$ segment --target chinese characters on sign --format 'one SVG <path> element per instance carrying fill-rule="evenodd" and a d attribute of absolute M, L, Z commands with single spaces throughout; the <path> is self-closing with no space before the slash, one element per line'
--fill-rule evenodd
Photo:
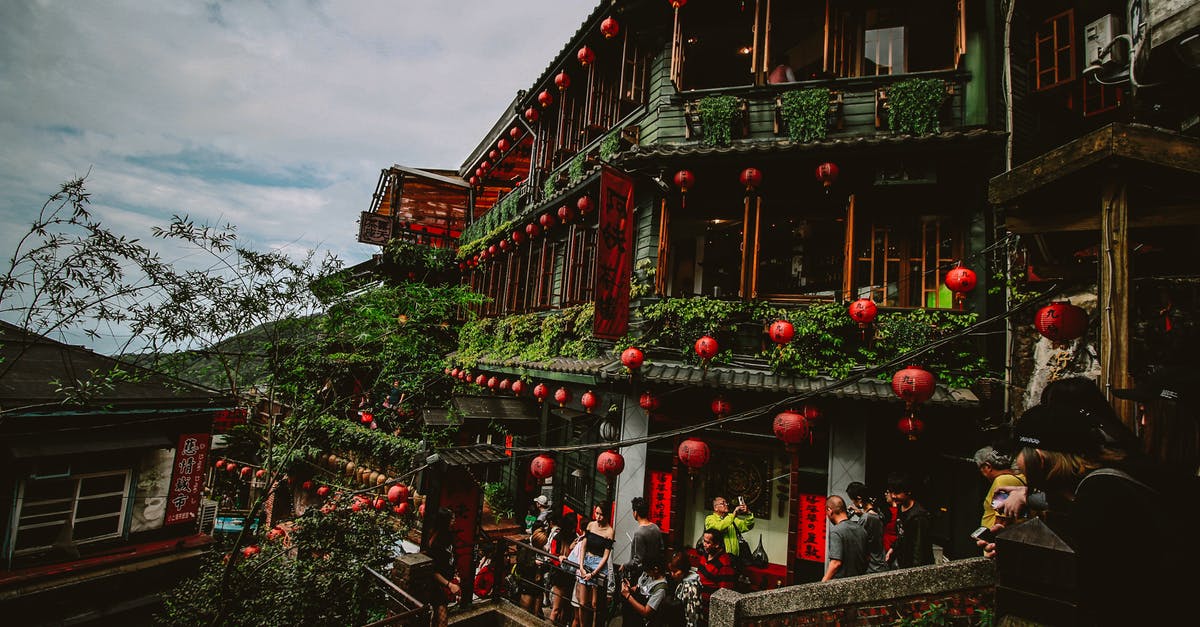
<path fill-rule="evenodd" d="M 605 168 L 600 180 L 600 195 L 596 260 L 594 335 L 599 338 L 618 339 L 627 332 L 630 291 L 630 277 L 632 269 L 633 222 L 632 218 L 633 198 L 633 181 L 613 169 Z"/>
<path fill-rule="evenodd" d="M 211 437 L 209 433 L 180 434 L 175 453 L 171 482 L 169 486 L 167 508 L 164 524 L 168 525 L 191 522 L 196 520 L 203 489 L 204 473 L 206 469 Z"/>
<path fill-rule="evenodd" d="M 821 562 L 825 562 L 826 536 L 826 497 L 822 495 L 810 494 L 801 494 L 798 501 L 799 515 L 797 557 L 803 560 Z"/>
<path fill-rule="evenodd" d="M 661 530 L 664 534 L 669 533 L 671 521 L 672 475 L 671 471 L 651 471 L 649 479 L 650 488 L 649 493 L 650 518 Z"/>
<path fill-rule="evenodd" d="M 478 513 L 481 507 L 481 492 L 475 480 L 465 468 L 451 466 L 440 480 L 440 492 L 439 505 L 452 511 L 455 517 L 452 529 L 455 535 L 454 546 L 455 565 L 460 581 L 469 582 L 474 581 L 474 567 L 472 563 L 472 553 L 475 543 L 475 533 Z M 472 589 L 470 585 L 465 585 L 464 591 Z"/>
<path fill-rule="evenodd" d="M 359 243 L 379 245 L 384 245 L 392 238 L 392 217 L 369 212 L 361 212 L 359 221 L 360 227 L 358 238 Z"/>
<path fill-rule="evenodd" d="M 235 408 L 233 409 L 225 409 L 217 411 L 214 415 L 213 428 L 213 433 L 218 434 L 228 433 L 235 426 L 245 424 L 247 416 L 247 412 L 245 408 Z"/>

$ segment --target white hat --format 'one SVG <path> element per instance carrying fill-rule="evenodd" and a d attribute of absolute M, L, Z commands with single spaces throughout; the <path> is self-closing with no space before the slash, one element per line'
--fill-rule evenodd
<path fill-rule="evenodd" d="M 544 495 L 540 495 L 533 500 L 539 506 L 545 507 L 549 505 L 549 499 Z"/>

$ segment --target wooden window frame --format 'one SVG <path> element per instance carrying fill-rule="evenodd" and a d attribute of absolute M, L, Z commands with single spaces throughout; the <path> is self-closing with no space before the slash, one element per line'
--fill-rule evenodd
<path fill-rule="evenodd" d="M 1119 109 L 1123 101 L 1124 91 L 1121 86 L 1099 84 L 1085 78 L 1082 82 L 1082 93 L 1081 97 L 1082 107 L 1082 116 L 1089 117 L 1103 114 Z M 1089 93 L 1091 89 L 1099 89 L 1100 108 L 1090 109 Z M 1113 103 L 1109 103 L 1108 94 L 1112 94 Z"/>
<path fill-rule="evenodd" d="M 1044 91 L 1070 83 L 1076 78 L 1075 72 L 1077 49 L 1075 38 L 1074 9 L 1072 8 L 1046 18 L 1034 35 L 1034 49 L 1033 70 L 1035 91 Z M 1058 30 L 1057 23 L 1064 18 L 1067 22 L 1068 41 L 1061 46 L 1057 36 Z M 1041 53 L 1041 47 L 1044 42 L 1052 42 L 1053 57 L 1048 64 L 1044 64 Z M 1070 59 L 1065 70 L 1058 65 L 1059 53 L 1065 50 L 1070 51 Z M 1043 75 L 1053 71 L 1055 80 L 1043 84 Z"/>
<path fill-rule="evenodd" d="M 909 14 L 904 23 L 904 69 L 883 74 L 864 74 L 865 47 L 866 39 L 865 18 L 861 12 L 878 6 L 863 6 L 852 9 L 837 5 L 831 0 L 826 1 L 825 18 L 824 69 L 829 75 L 840 78 L 862 78 L 872 76 L 902 75 L 915 72 L 953 69 L 959 66 L 966 51 L 966 0 L 955 0 L 954 5 L 956 11 L 954 45 L 950 55 L 950 63 L 943 68 L 929 68 L 922 70 L 910 70 L 911 59 L 907 49 L 911 41 L 908 31 L 913 18 Z"/>
<path fill-rule="evenodd" d="M 526 279 L 527 259 L 531 252 L 533 247 L 528 247 L 528 251 L 520 249 L 506 256 L 505 305 L 504 309 L 506 313 L 524 313 L 526 303 Z"/>
<path fill-rule="evenodd" d="M 564 306 L 571 306 L 590 302 L 594 296 L 595 254 L 597 229 L 596 225 L 573 225 L 565 275 L 566 279 Z"/>
<path fill-rule="evenodd" d="M 912 309 L 951 309 L 955 303 L 950 295 L 944 303 L 941 287 L 944 270 L 955 261 L 962 258 L 964 234 L 951 217 L 940 217 L 931 221 L 919 221 L 920 241 L 902 238 L 894 242 L 892 238 L 898 228 L 907 230 L 908 224 L 879 220 L 865 220 L 864 231 L 867 235 L 867 256 L 854 253 L 850 282 L 852 290 L 850 298 L 855 299 L 866 296 L 881 306 Z M 942 234 L 948 231 L 953 241 L 949 258 L 937 257 Z M 877 265 L 880 261 L 876 254 L 878 249 L 889 250 L 894 247 L 898 255 L 883 257 L 883 273 L 877 285 L 875 281 Z M 888 286 L 892 283 L 889 274 L 890 263 L 896 263 L 898 275 L 895 279 L 897 294 L 894 301 L 888 296 Z M 858 271 L 866 263 L 871 286 L 857 285 Z M 919 265 L 920 285 L 913 285 L 910 273 L 903 271 L 910 264 Z M 876 247 L 876 236 L 879 232 L 884 234 L 883 245 Z M 927 306 L 929 295 L 933 295 L 934 307 Z M 935 251 L 932 259 L 928 253 L 931 245 Z M 916 305 L 912 304 L 914 289 L 916 293 Z M 870 289 L 866 295 L 862 293 L 863 288 Z"/>
<path fill-rule="evenodd" d="M 552 290 L 554 267 L 557 254 L 558 242 L 544 238 L 535 262 L 532 258 L 530 264 L 530 279 L 534 286 L 533 294 L 530 300 L 530 310 L 545 310 L 551 308 L 552 298 Z"/>
<path fill-rule="evenodd" d="M 52 548 L 53 544 L 28 547 L 16 549 L 20 531 L 50 526 L 61 526 L 64 521 L 56 520 L 39 523 L 22 524 L 22 515 L 27 508 L 52 504 L 60 502 L 69 507 L 69 511 L 51 512 L 38 515 L 69 514 L 74 527 L 80 523 L 105 518 L 117 518 L 117 528 L 115 532 L 84 538 L 72 537 L 74 544 L 80 545 L 107 540 L 123 538 L 127 527 L 127 515 L 129 510 L 132 473 L 131 469 L 122 469 L 78 474 L 62 477 L 43 479 L 28 478 L 21 482 L 13 511 L 9 536 L 9 544 L 13 557 L 38 553 Z M 26 500 L 25 496 L 29 483 L 38 481 L 74 481 L 73 496 L 63 499 Z M 81 501 L 113 497 L 121 496 L 121 503 L 119 509 L 107 513 L 79 518 L 78 512 Z M 91 494 L 81 497 L 80 493 L 83 482 L 88 479 L 123 476 L 123 486 L 120 491 Z"/>

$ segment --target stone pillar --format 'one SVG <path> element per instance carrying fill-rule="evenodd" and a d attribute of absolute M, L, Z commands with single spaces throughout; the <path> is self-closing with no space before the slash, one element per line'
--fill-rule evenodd
<path fill-rule="evenodd" d="M 434 567 L 432 559 L 421 553 L 400 555 L 394 561 L 390 579 L 398 586 L 420 601 L 425 602 L 430 598 L 429 593 L 433 584 L 433 573 Z"/>
<path fill-rule="evenodd" d="M 644 443 L 621 448 L 619 452 L 623 456 L 625 463 L 624 471 L 618 476 L 614 500 L 616 513 L 614 519 L 615 542 L 612 557 L 615 564 L 624 564 L 631 558 L 631 537 L 638 524 L 632 513 L 630 502 L 634 497 L 644 496 L 648 445 Z M 644 437 L 648 434 L 649 420 L 647 413 L 639 405 L 638 398 L 631 395 L 622 395 L 623 419 L 620 436 L 622 440 Z"/>
<path fill-rule="evenodd" d="M 866 446 L 867 428 L 865 418 L 861 416 L 840 415 L 835 417 L 829 416 L 825 423 L 830 425 L 830 446 L 827 493 L 845 496 L 845 486 L 854 481 L 865 482 L 866 472 Z"/>

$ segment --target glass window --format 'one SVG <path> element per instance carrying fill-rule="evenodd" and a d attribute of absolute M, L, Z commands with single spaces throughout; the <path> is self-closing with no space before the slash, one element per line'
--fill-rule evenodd
<path fill-rule="evenodd" d="M 942 284 L 942 276 L 954 261 L 961 258 L 962 239 L 949 218 L 933 215 L 910 216 L 877 214 L 864 216 L 855 227 L 854 243 L 855 257 L 854 276 L 855 298 L 870 298 L 881 305 L 897 307 L 949 308 L 953 306 L 953 294 Z"/>
<path fill-rule="evenodd" d="M 786 70 L 791 70 L 794 80 L 807 80 L 821 78 L 824 74 L 824 55 L 825 31 L 823 27 L 825 12 L 825 1 L 794 0 L 785 2 L 773 1 L 770 5 L 768 36 L 766 47 L 769 62 L 767 67 L 769 83 L 787 82 L 778 78 L 786 76 Z"/>
<path fill-rule="evenodd" d="M 886 1 L 869 3 L 855 2 L 839 2 L 830 6 L 828 30 L 828 47 L 825 52 L 825 67 L 829 75 L 836 77 L 873 76 L 950 69 L 956 67 L 963 39 L 960 0 L 926 0 L 921 2 Z"/>
<path fill-rule="evenodd" d="M 1046 19 L 1038 29 L 1035 38 L 1035 64 L 1036 90 L 1043 90 L 1063 84 L 1074 79 L 1074 39 L 1073 10 L 1069 10 Z"/>
<path fill-rule="evenodd" d="M 572 234 L 567 267 L 566 301 L 563 305 L 573 305 L 588 302 L 592 299 L 594 288 L 594 279 L 596 230 L 594 226 L 577 225 L 572 227 Z"/>
<path fill-rule="evenodd" d="M 779 202 L 765 202 L 761 215 L 758 255 L 757 293 L 759 297 L 768 298 L 787 296 L 838 297 L 842 289 L 842 281 L 845 231 L 844 212 L 801 210 L 797 207 Z"/>
<path fill-rule="evenodd" d="M 747 0 L 739 2 L 692 2 L 680 10 L 681 31 L 679 35 L 682 58 L 680 91 L 751 85 L 755 84 L 755 33 L 758 4 L 757 0 Z"/>
<path fill-rule="evenodd" d="M 76 544 L 80 544 L 118 537 L 122 534 L 128 497 L 130 471 L 121 471 L 51 479 L 28 479 L 22 483 L 16 509 L 17 524 L 13 527 L 11 547 L 16 555 L 36 552 L 47 548 L 66 537 Z"/>

